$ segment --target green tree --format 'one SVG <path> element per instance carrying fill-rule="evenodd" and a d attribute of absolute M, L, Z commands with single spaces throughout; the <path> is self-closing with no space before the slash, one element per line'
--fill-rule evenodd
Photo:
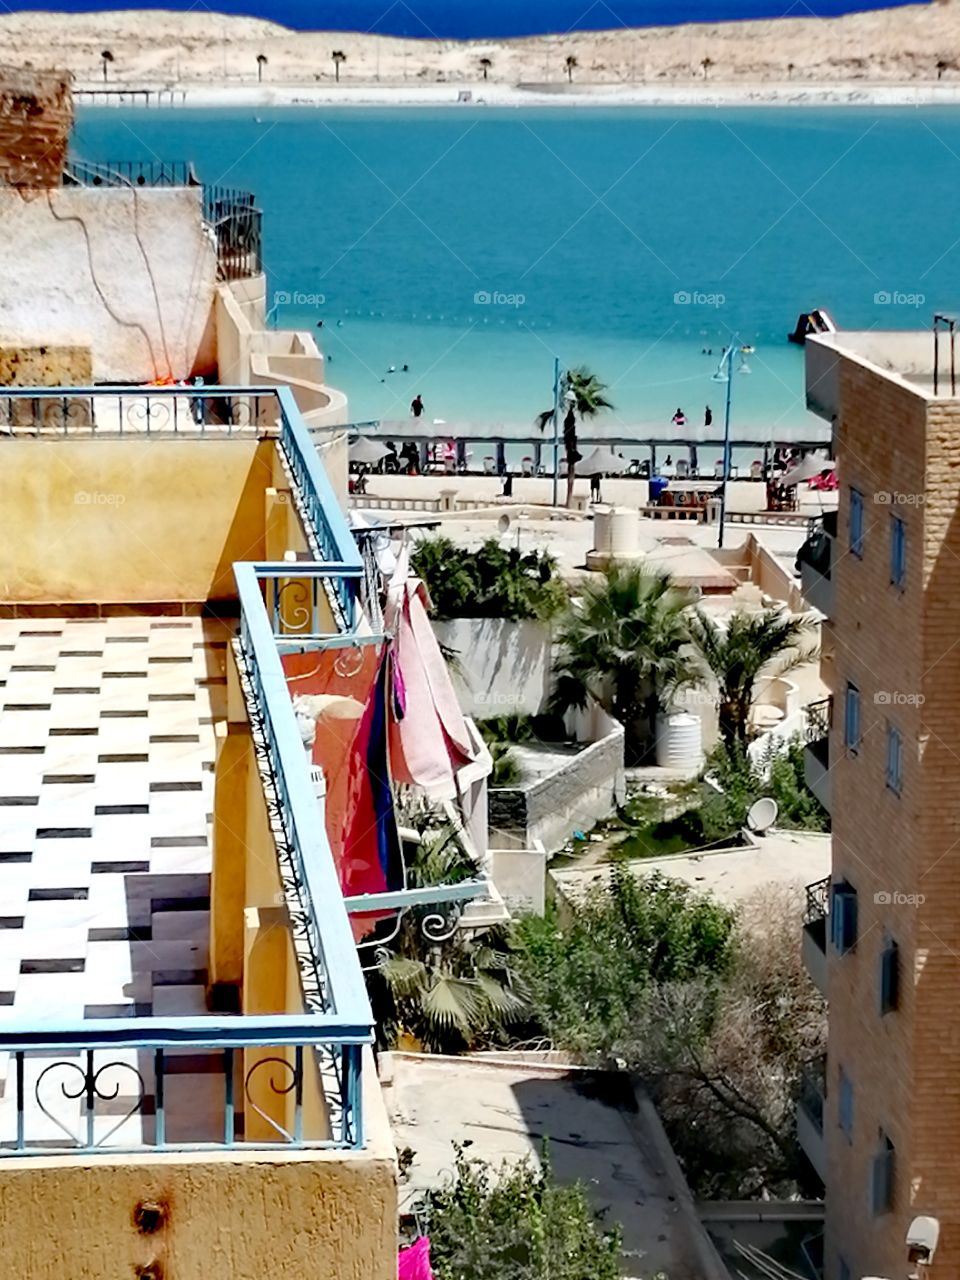
<path fill-rule="evenodd" d="M 580 366 L 565 373 L 561 382 L 560 406 L 564 413 L 562 428 L 567 470 L 566 483 L 566 506 L 571 507 L 576 473 L 576 464 L 581 458 L 578 448 L 577 423 L 595 417 L 605 410 L 613 409 L 614 405 L 604 396 L 608 386 L 585 367 Z M 556 408 L 540 412 L 536 420 L 541 433 L 558 412 Z"/>
<path fill-rule="evenodd" d="M 340 70 L 341 64 L 347 60 L 347 55 L 342 51 L 338 50 L 332 52 L 331 57 L 334 63 L 335 69 L 335 80 L 339 84 L 340 74 Z"/>
<path fill-rule="evenodd" d="M 464 932 L 440 908 L 427 906 L 411 909 L 401 917 L 395 936 L 387 936 L 378 950 L 378 966 L 369 976 L 368 985 L 382 1043 L 388 1046 L 408 1037 L 433 1052 L 456 1052 L 473 1046 L 477 1040 L 524 1016 L 527 1007 L 518 989 L 510 952 L 502 931 Z M 465 852 L 456 828 L 447 822 L 439 827 L 426 827 L 407 869 L 407 883 L 412 888 L 456 883 L 479 876 L 479 868 Z"/>
<path fill-rule="evenodd" d="M 700 978 L 710 989 L 729 968 L 733 958 L 733 913 L 713 900 L 698 895 L 682 883 L 656 874 L 638 879 L 621 865 L 613 864 L 608 885 L 595 886 L 586 892 L 572 921 L 562 924 L 554 911 L 542 917 L 524 917 L 518 922 L 516 962 L 520 981 L 536 1018 L 557 1048 L 614 1059 L 623 1057 L 624 1046 L 634 1044 L 658 985 L 685 984 Z M 704 1036 L 709 1029 L 708 1012 L 704 1006 Z"/>
<path fill-rule="evenodd" d="M 687 612 L 691 596 L 674 587 L 668 574 L 633 564 L 611 566 L 600 580 L 588 583 L 563 618 L 558 633 L 559 656 L 553 700 L 556 710 L 584 706 L 589 694 L 624 725 L 630 762 L 642 758 L 653 736 L 658 712 L 665 709 L 672 693 L 697 682 L 698 669 L 690 654 Z"/>
<path fill-rule="evenodd" d="M 563 607 L 567 599 L 566 589 L 555 573 L 556 563 L 549 554 L 538 551 L 523 553 L 516 547 L 503 547 L 496 538 L 487 539 L 476 552 L 460 546 L 448 538 L 441 536 L 422 540 L 411 555 L 411 568 L 425 583 L 431 600 L 433 616 L 441 620 L 459 617 L 496 617 L 515 620 L 531 618 L 548 619 Z"/>
<path fill-rule="evenodd" d="M 573 71 L 578 67 L 578 60 L 575 55 L 568 55 L 565 60 L 565 66 L 568 76 L 568 82 L 572 83 Z"/>
<path fill-rule="evenodd" d="M 111 50 L 107 49 L 101 52 L 102 68 L 103 79 L 106 84 L 108 78 L 108 69 L 110 65 L 114 63 L 115 59 Z"/>
<path fill-rule="evenodd" d="M 268 63 L 268 56 L 260 52 L 257 57 L 258 77 L 258 82 L 262 82 L 264 68 Z"/>
<path fill-rule="evenodd" d="M 768 609 L 758 612 L 737 612 L 720 622 L 699 609 L 690 619 L 690 634 L 703 666 L 703 676 L 712 676 L 718 687 L 719 730 L 725 744 L 746 743 L 749 717 L 757 680 L 761 675 L 780 676 L 814 657 L 814 651 L 803 647 L 802 643 L 810 628 L 810 620 L 804 616 L 795 616 L 778 609 Z"/>
<path fill-rule="evenodd" d="M 592 1210 L 583 1186 L 563 1186 L 556 1182 L 545 1150 L 539 1169 L 528 1160 L 504 1166 L 496 1174 L 487 1163 L 466 1157 L 462 1148 L 456 1146 L 454 1182 L 428 1191 L 413 1208 L 430 1242 L 431 1264 L 437 1280 L 620 1280 L 620 1227 L 604 1227 Z"/>

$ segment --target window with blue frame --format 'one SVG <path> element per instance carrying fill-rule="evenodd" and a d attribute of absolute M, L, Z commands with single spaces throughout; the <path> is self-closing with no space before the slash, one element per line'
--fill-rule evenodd
<path fill-rule="evenodd" d="M 864 541 L 864 504 L 863 495 L 857 490 L 851 487 L 850 491 L 849 514 L 849 549 L 855 555 L 862 558 Z"/>
<path fill-rule="evenodd" d="M 880 970 L 880 1013 L 884 1015 L 898 1008 L 899 1002 L 900 968 L 898 944 L 890 938 L 881 953 Z"/>
<path fill-rule="evenodd" d="M 900 589 L 904 588 L 906 581 L 906 527 L 904 521 L 896 516 L 891 516 L 891 554 L 890 572 L 891 584 Z"/>
<path fill-rule="evenodd" d="M 838 1118 L 840 1127 L 849 1139 L 853 1138 L 854 1107 L 854 1098 L 852 1082 L 841 1067 L 839 1071 L 838 1110 Z"/>
<path fill-rule="evenodd" d="M 860 743 L 860 692 L 856 686 L 848 682 L 846 688 L 844 704 L 844 744 L 847 750 L 853 753 L 858 751 Z"/>
<path fill-rule="evenodd" d="M 830 934 L 833 947 L 841 955 L 849 951 L 855 946 L 857 939 L 857 890 L 847 882 L 841 881 L 831 885 L 830 920 Z"/>
<path fill-rule="evenodd" d="M 887 732 L 886 786 L 899 796 L 902 786 L 902 767 L 903 747 L 901 734 L 894 726 L 888 723 Z"/>
<path fill-rule="evenodd" d="M 871 1170 L 871 1206 L 874 1216 L 889 1212 L 893 1209 L 894 1194 L 895 1150 L 893 1144 L 885 1134 L 881 1134 L 880 1149 L 874 1157 Z"/>

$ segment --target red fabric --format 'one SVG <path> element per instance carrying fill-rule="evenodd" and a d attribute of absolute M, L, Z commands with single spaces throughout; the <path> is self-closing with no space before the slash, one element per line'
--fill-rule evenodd
<path fill-rule="evenodd" d="M 398 1280 L 435 1280 L 430 1261 L 430 1242 L 428 1237 L 420 1237 L 413 1245 L 400 1251 L 398 1259 Z"/>

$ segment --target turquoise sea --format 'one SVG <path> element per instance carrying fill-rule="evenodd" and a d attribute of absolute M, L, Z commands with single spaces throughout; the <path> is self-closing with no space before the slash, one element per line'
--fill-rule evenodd
<path fill-rule="evenodd" d="M 960 174 L 960 110 L 947 108 L 497 109 L 481 107 L 81 111 L 74 150 L 85 159 L 192 159 L 204 181 L 255 190 L 265 215 L 265 261 L 280 323 L 313 328 L 332 362 L 328 377 L 349 392 L 353 419 L 405 417 L 413 394 L 422 393 L 428 417 L 528 428 L 535 413 L 550 404 L 554 354 L 566 365 L 586 363 L 610 384 L 616 429 L 646 435 L 668 424 L 678 406 L 697 424 L 708 402 L 721 420 L 723 388 L 709 378 L 732 334 L 755 347 L 750 376 L 734 379 L 733 420 L 778 435 L 801 433 L 810 419 L 803 405 L 802 350 L 785 342 L 800 310 L 826 306 L 841 327 L 928 327 L 933 310 L 955 308 L 960 300 L 960 227 L 953 215 Z"/>

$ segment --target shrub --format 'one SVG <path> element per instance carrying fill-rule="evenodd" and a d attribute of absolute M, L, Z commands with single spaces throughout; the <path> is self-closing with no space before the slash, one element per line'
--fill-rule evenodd
<path fill-rule="evenodd" d="M 618 1227 L 606 1228 L 595 1217 L 582 1185 L 562 1186 L 555 1181 L 546 1150 L 540 1170 L 527 1160 L 494 1172 L 487 1163 L 465 1157 L 462 1147 L 455 1147 L 455 1177 L 451 1185 L 429 1190 L 413 1209 L 430 1243 L 432 1269 L 439 1280 L 620 1280 L 620 1233 Z"/>
<path fill-rule="evenodd" d="M 536 619 L 547 620 L 563 608 L 567 599 L 566 590 L 555 572 L 557 563 L 548 553 L 536 551 L 523 554 L 516 548 L 504 548 L 496 538 L 487 539 L 476 552 L 460 546 L 447 537 L 441 536 L 420 541 L 411 557 L 411 569 L 424 581 L 431 599 L 433 616 L 441 621 L 461 617 L 493 617 L 511 620 Z"/>

